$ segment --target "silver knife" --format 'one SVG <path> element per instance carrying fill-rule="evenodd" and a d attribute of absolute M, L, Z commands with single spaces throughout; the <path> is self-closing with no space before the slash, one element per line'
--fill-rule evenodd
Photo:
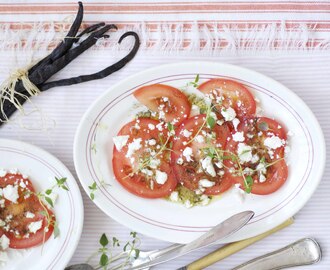
<path fill-rule="evenodd" d="M 254 215 L 254 211 L 245 211 L 234 215 L 222 222 L 213 228 L 209 231 L 190 243 L 183 245 L 178 245 L 178 247 L 169 251 L 170 252 L 165 253 L 151 261 L 130 268 L 131 270 L 135 270 L 142 269 L 163 263 L 176 258 L 184 255 L 190 252 L 210 245 L 231 235 L 236 232 L 249 222 Z"/>

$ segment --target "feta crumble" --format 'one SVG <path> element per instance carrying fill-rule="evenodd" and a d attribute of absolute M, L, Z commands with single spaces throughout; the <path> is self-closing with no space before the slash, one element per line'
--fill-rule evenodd
<path fill-rule="evenodd" d="M 199 183 L 198 181 L 200 187 L 207 188 L 211 187 L 215 185 L 215 182 L 210 181 L 207 179 L 201 179 L 200 181 L 199 179 Z"/>
<path fill-rule="evenodd" d="M 129 135 L 122 135 L 124 136 L 119 136 L 113 137 L 113 141 L 115 145 L 117 150 L 120 151 L 121 151 L 121 150 L 126 144 L 129 138 Z"/>
<path fill-rule="evenodd" d="M 26 212 L 25 215 L 26 218 L 34 218 L 35 216 L 36 215 L 30 212 Z"/>
<path fill-rule="evenodd" d="M 7 185 L 4 189 L 3 187 L 3 194 L 4 198 L 14 203 L 17 203 L 17 199 L 19 198 L 18 190 L 18 186 L 16 184 L 15 186 L 11 185 Z"/>
<path fill-rule="evenodd" d="M 148 126 L 148 127 L 150 130 L 154 130 L 155 129 L 155 125 L 149 123 Z"/>
<path fill-rule="evenodd" d="M 237 142 L 243 142 L 245 139 L 243 130 L 242 132 L 237 132 L 232 135 L 233 140 Z"/>
<path fill-rule="evenodd" d="M 177 191 L 173 191 L 170 195 L 169 199 L 174 202 L 178 202 L 179 200 L 179 193 Z"/>
<path fill-rule="evenodd" d="M 204 137 L 201 135 L 197 135 L 194 140 L 199 143 L 203 143 L 204 141 Z"/>
<path fill-rule="evenodd" d="M 155 179 L 157 183 L 162 185 L 167 181 L 168 177 L 167 173 L 157 170 L 156 169 L 156 174 Z"/>
<path fill-rule="evenodd" d="M 0 238 L 0 247 L 2 250 L 6 250 L 9 246 L 10 242 L 10 240 L 4 233 Z"/>
<path fill-rule="evenodd" d="M 0 177 L 4 177 L 7 173 L 7 171 L 3 169 L 0 169 Z"/>
<path fill-rule="evenodd" d="M 249 146 L 243 143 L 239 143 L 238 146 L 237 151 L 239 158 L 242 163 L 246 162 L 250 162 L 252 159 L 252 150 L 251 146 Z"/>
<path fill-rule="evenodd" d="M 129 143 L 128 146 L 128 150 L 126 156 L 127 157 L 131 157 L 134 153 L 135 151 L 140 149 L 143 146 L 141 145 L 142 139 L 140 138 L 136 138 L 138 139 L 133 139 L 133 142 Z"/>
<path fill-rule="evenodd" d="M 224 117 L 225 121 L 231 121 L 236 117 L 236 113 L 234 109 L 230 107 L 226 109 L 222 109 L 221 112 L 222 116 Z"/>
<path fill-rule="evenodd" d="M 191 132 L 186 129 L 184 129 L 182 133 L 184 137 L 189 138 L 191 136 L 192 132 Z"/>
<path fill-rule="evenodd" d="M 196 105 L 192 105 L 190 113 L 190 117 L 195 116 L 200 114 L 200 108 Z"/>
<path fill-rule="evenodd" d="M 30 233 L 35 233 L 39 230 L 41 229 L 42 225 L 42 220 L 36 222 L 32 222 L 28 225 L 28 229 Z"/>
<path fill-rule="evenodd" d="M 209 156 L 208 156 L 201 160 L 202 169 L 203 168 L 205 172 L 209 174 L 210 176 L 214 177 L 216 176 L 216 172 L 213 166 L 212 162 L 212 158 Z"/>
<path fill-rule="evenodd" d="M 192 153 L 192 148 L 188 147 L 186 147 L 183 152 L 182 154 L 186 159 L 188 162 L 191 161 L 192 161 L 192 156 L 191 158 L 193 151 Z"/>
<path fill-rule="evenodd" d="M 276 149 L 284 145 L 285 144 L 285 140 L 281 139 L 278 137 L 273 135 L 272 137 L 267 137 L 264 141 L 264 145 L 269 148 L 272 149 Z"/>

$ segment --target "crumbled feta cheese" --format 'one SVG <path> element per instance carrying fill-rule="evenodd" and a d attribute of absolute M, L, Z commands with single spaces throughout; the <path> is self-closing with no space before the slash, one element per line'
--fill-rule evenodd
<path fill-rule="evenodd" d="M 148 169 L 144 168 L 140 171 L 143 173 L 148 176 L 152 176 L 153 175 L 153 171 L 152 171 Z"/>
<path fill-rule="evenodd" d="M 237 118 L 234 118 L 232 121 L 235 131 L 237 131 L 237 128 L 240 122 L 241 121 Z"/>
<path fill-rule="evenodd" d="M 238 107 L 241 107 L 242 103 L 239 99 L 236 104 L 237 104 Z"/>
<path fill-rule="evenodd" d="M 252 171 L 254 170 L 248 167 L 246 167 L 243 171 L 245 175 L 252 175 L 254 171 Z"/>
<path fill-rule="evenodd" d="M 205 206 L 209 204 L 210 203 L 210 199 L 207 195 L 203 194 L 205 195 L 200 196 L 201 202 L 200 200 L 200 205 Z"/>
<path fill-rule="evenodd" d="M 162 98 L 164 102 L 170 101 L 169 100 L 169 98 L 168 97 L 164 97 Z"/>
<path fill-rule="evenodd" d="M 242 132 L 237 132 L 232 135 L 233 140 L 237 142 L 243 142 L 245 139 L 243 130 Z"/>
<path fill-rule="evenodd" d="M 167 173 L 157 170 L 156 171 L 156 175 L 155 179 L 157 183 L 162 185 L 166 182 L 168 177 Z"/>
<path fill-rule="evenodd" d="M 193 204 L 189 201 L 191 200 L 187 200 L 184 202 L 184 206 L 187 208 L 189 208 L 193 207 Z"/>
<path fill-rule="evenodd" d="M 259 156 L 256 154 L 255 153 L 252 157 L 251 161 L 252 163 L 256 163 L 259 159 Z"/>
<path fill-rule="evenodd" d="M 160 165 L 160 160 L 158 159 L 151 159 L 150 162 L 150 166 L 149 164 L 150 168 L 155 169 Z"/>
<path fill-rule="evenodd" d="M 221 126 L 222 124 L 223 126 L 224 120 L 218 120 L 216 121 L 217 125 Z"/>
<path fill-rule="evenodd" d="M 204 137 L 201 135 L 197 135 L 194 140 L 199 143 L 203 143 L 204 141 Z"/>
<path fill-rule="evenodd" d="M 30 233 L 35 233 L 39 230 L 41 229 L 42 225 L 42 220 L 36 222 L 32 222 L 28 225 L 28 229 Z"/>
<path fill-rule="evenodd" d="M 284 145 L 285 144 L 285 140 L 281 139 L 278 137 L 273 135 L 272 137 L 267 137 L 264 141 L 264 145 L 269 148 L 274 149 L 276 149 Z"/>
<path fill-rule="evenodd" d="M 129 138 L 129 135 L 122 135 L 124 136 L 119 136 L 113 137 L 113 141 L 115 145 L 117 150 L 120 151 L 121 151 L 121 150 L 126 144 Z"/>
<path fill-rule="evenodd" d="M 156 125 L 156 127 L 159 131 L 163 131 L 163 123 L 160 123 Z"/>
<path fill-rule="evenodd" d="M 179 158 L 178 158 L 176 163 L 180 165 L 184 164 L 183 163 L 183 159 L 181 157 Z"/>
<path fill-rule="evenodd" d="M 266 174 L 267 170 L 266 168 L 266 164 L 264 163 L 259 163 L 256 168 L 256 170 L 262 174 Z"/>
<path fill-rule="evenodd" d="M 7 173 L 7 171 L 3 169 L 0 169 L 0 177 L 4 177 Z"/>
<path fill-rule="evenodd" d="M 10 240 L 4 233 L 0 238 L 0 246 L 1 250 L 5 250 L 9 247 L 10 241 Z"/>
<path fill-rule="evenodd" d="M 148 127 L 150 130 L 154 130 L 155 129 L 155 125 L 149 123 L 148 126 Z"/>
<path fill-rule="evenodd" d="M 209 156 L 208 156 L 201 160 L 202 169 L 203 167 L 204 171 L 213 177 L 217 176 L 216 175 L 216 172 L 213 166 L 212 162 L 212 158 Z"/>
<path fill-rule="evenodd" d="M 16 184 L 15 186 L 11 185 L 7 185 L 4 189 L 3 187 L 3 194 L 4 198 L 14 203 L 17 203 L 17 199 L 19 198 L 18 190 L 18 186 Z"/>
<path fill-rule="evenodd" d="M 35 216 L 36 215 L 30 212 L 26 212 L 25 215 L 26 218 L 34 218 Z"/>
<path fill-rule="evenodd" d="M 165 112 L 161 110 L 159 112 L 159 119 L 165 119 Z"/>
<path fill-rule="evenodd" d="M 191 158 L 193 151 L 192 153 L 192 148 L 188 147 L 186 147 L 183 152 L 182 154 L 186 159 L 188 162 L 191 161 L 192 161 L 192 156 Z"/>
<path fill-rule="evenodd" d="M 24 189 L 25 187 L 26 189 L 26 183 L 25 185 L 24 181 L 20 181 L 19 186 Z"/>
<path fill-rule="evenodd" d="M 13 168 L 15 169 L 11 169 L 9 172 L 12 174 L 18 174 L 19 173 L 17 168 Z"/>
<path fill-rule="evenodd" d="M 223 165 L 222 161 L 217 161 L 219 162 L 215 162 L 216 167 L 220 169 L 221 167 L 222 169 Z"/>
<path fill-rule="evenodd" d="M 226 109 L 222 109 L 221 112 L 222 116 L 224 117 L 225 121 L 231 121 L 236 117 L 236 113 L 234 109 L 230 107 Z"/>
<path fill-rule="evenodd" d="M 207 179 L 201 179 L 200 181 L 199 179 L 199 183 L 198 181 L 200 187 L 207 188 L 211 187 L 215 185 L 215 182 L 210 181 Z"/>
<path fill-rule="evenodd" d="M 250 162 L 252 159 L 252 150 L 251 146 L 249 146 L 243 143 L 239 143 L 237 148 L 237 152 L 240 160 L 242 163 L 246 162 Z"/>
<path fill-rule="evenodd" d="M 197 115 L 201 114 L 200 113 L 200 108 L 196 105 L 192 105 L 190 113 L 190 117 Z"/>
<path fill-rule="evenodd" d="M 169 199 L 174 202 L 178 202 L 179 200 L 179 193 L 177 191 L 173 191 L 170 195 Z"/>
<path fill-rule="evenodd" d="M 185 128 L 182 132 L 183 136 L 187 138 L 189 138 L 191 136 L 192 132 L 191 132 L 186 129 Z"/>
<path fill-rule="evenodd" d="M 266 177 L 262 174 L 260 174 L 259 177 L 259 182 L 262 183 L 266 181 Z"/>
<path fill-rule="evenodd" d="M 135 151 L 140 149 L 143 146 L 141 145 L 142 139 L 140 138 L 136 138 L 138 139 L 133 139 L 133 142 L 129 143 L 128 146 L 128 150 L 126 154 L 126 157 L 131 157 L 134 153 Z"/>
<path fill-rule="evenodd" d="M 148 139 L 148 144 L 152 146 L 156 145 L 156 143 L 157 143 L 155 139 L 150 139 L 149 141 Z"/>

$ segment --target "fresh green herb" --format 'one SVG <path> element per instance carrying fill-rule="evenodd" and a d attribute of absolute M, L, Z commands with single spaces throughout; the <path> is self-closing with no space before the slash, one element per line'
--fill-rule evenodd
<path fill-rule="evenodd" d="M 88 187 L 90 191 L 90 196 L 91 200 L 94 200 L 95 196 L 95 191 L 97 191 L 97 186 L 96 182 L 93 182 L 92 185 L 88 186 Z"/>
<path fill-rule="evenodd" d="M 95 258 L 99 257 L 98 261 L 95 260 L 96 265 L 92 268 L 97 269 L 109 270 L 112 269 L 124 269 L 128 264 L 131 260 L 133 258 L 137 259 L 139 257 L 140 251 L 138 247 L 140 244 L 140 240 L 138 237 L 136 232 L 131 232 L 130 235 L 132 237 L 131 240 L 126 242 L 121 252 L 119 248 L 121 246 L 120 242 L 116 237 L 112 237 L 112 241 L 109 240 L 105 233 L 102 234 L 99 240 L 100 247 L 98 249 L 89 259 L 88 262 Z M 121 258 L 124 259 L 119 265 L 117 260 Z M 126 257 L 123 258 L 123 250 Z M 116 261 L 117 265 L 111 265 Z"/>
<path fill-rule="evenodd" d="M 253 183 L 253 178 L 249 175 L 245 177 L 244 186 L 245 186 L 244 189 L 245 187 L 245 192 L 249 194 L 249 192 L 250 194 L 252 189 Z"/>
<path fill-rule="evenodd" d="M 215 119 L 211 116 L 208 116 L 207 119 L 207 123 L 209 128 L 212 129 L 214 128 L 216 123 Z"/>
<path fill-rule="evenodd" d="M 197 74 L 193 82 L 189 82 L 188 85 L 191 85 L 196 88 L 198 87 L 199 78 L 199 74 Z"/>

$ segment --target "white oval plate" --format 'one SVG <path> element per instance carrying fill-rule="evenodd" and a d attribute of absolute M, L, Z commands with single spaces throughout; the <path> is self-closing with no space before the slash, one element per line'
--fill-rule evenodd
<path fill-rule="evenodd" d="M 41 246 L 23 250 L 8 249 L 8 254 L 9 258 L 8 262 L 0 266 L 0 269 L 12 270 L 17 269 L 33 270 L 36 269 L 64 269 L 71 258 L 78 244 L 81 235 L 83 223 L 83 203 L 79 188 L 74 178 L 68 169 L 56 158 L 47 152 L 35 146 L 18 141 L 4 139 L 0 139 L 0 167 L 7 170 L 17 168 L 21 174 L 28 175 L 34 186 L 37 191 L 44 191 L 52 186 L 56 183 L 55 177 L 61 178 L 66 176 L 68 191 L 61 189 L 53 189 L 59 195 L 54 206 L 54 210 L 60 231 L 60 235 L 55 240 L 53 236 Z"/>
<path fill-rule="evenodd" d="M 303 207 L 315 190 L 322 176 L 325 162 L 325 144 L 323 135 L 319 125 L 313 114 L 303 101 L 291 91 L 281 84 L 259 73 L 236 66 L 209 62 L 185 62 L 156 67 L 139 73 L 124 80 L 113 86 L 92 105 L 83 117 L 76 133 L 74 148 L 74 160 L 79 179 L 86 192 L 90 193 L 88 186 L 95 181 L 98 187 L 94 201 L 96 205 L 112 218 L 130 228 L 139 232 L 162 240 L 183 243 L 189 242 L 226 218 L 238 212 L 245 210 L 252 210 L 256 213 L 251 222 L 236 234 L 221 241 L 230 242 L 252 237 L 273 228 L 292 216 Z M 263 114 L 270 117 L 274 117 L 284 124 L 294 135 L 290 139 L 291 152 L 287 160 L 289 165 L 289 176 L 285 184 L 279 191 L 267 196 L 249 195 L 242 201 L 234 188 L 226 193 L 218 200 L 205 207 L 200 206 L 187 209 L 179 204 L 172 203 L 163 199 L 152 200 L 137 197 L 129 193 L 115 180 L 111 165 L 113 143 L 112 138 L 126 122 L 131 121 L 136 111 L 136 101 L 132 94 L 134 90 L 141 86 L 156 83 L 162 83 L 178 87 L 183 87 L 189 82 L 194 81 L 197 73 L 200 77 L 200 82 L 216 77 L 222 77 L 236 80 L 247 86 L 260 101 L 261 106 L 264 110 Z"/>

